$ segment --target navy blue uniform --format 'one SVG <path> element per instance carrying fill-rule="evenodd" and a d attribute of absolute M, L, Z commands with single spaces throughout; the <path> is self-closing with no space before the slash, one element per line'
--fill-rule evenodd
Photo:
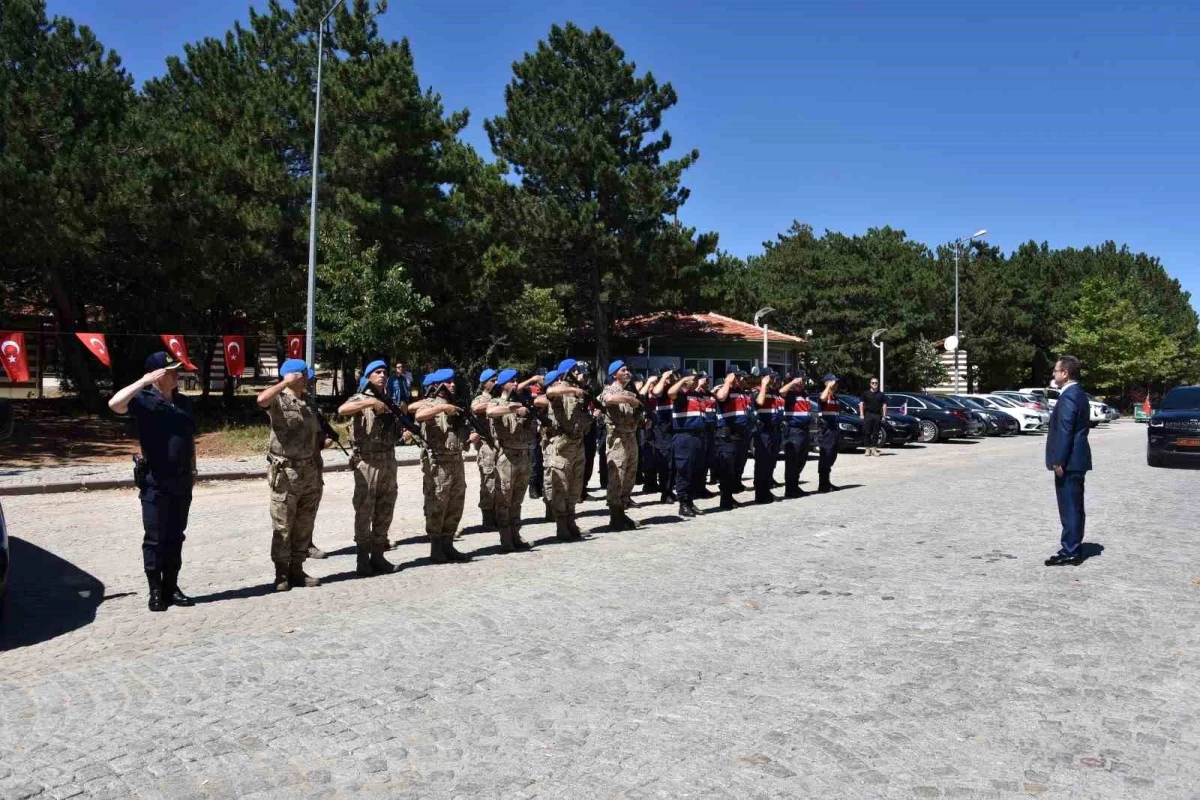
<path fill-rule="evenodd" d="M 749 411 L 751 398 L 743 392 L 730 390 L 725 400 L 717 402 L 718 419 L 715 437 L 716 441 L 718 473 L 722 505 L 731 505 L 732 496 L 742 490 L 742 453 L 747 451 L 751 428 Z"/>
<path fill-rule="evenodd" d="M 811 402 L 802 388 L 797 388 L 784 396 L 784 418 L 783 445 L 785 464 L 785 497 L 799 497 L 802 493 L 799 484 L 800 475 L 807 462 L 810 444 Z"/>
<path fill-rule="evenodd" d="M 774 483 L 774 471 L 777 464 L 779 450 L 781 446 L 781 425 L 783 418 L 783 399 L 773 391 L 768 390 L 764 403 L 760 404 L 758 400 L 758 393 L 754 395 L 757 423 L 754 439 L 754 485 L 756 502 L 768 502 L 776 498 L 771 494 Z"/>
<path fill-rule="evenodd" d="M 128 412 L 136 420 L 142 453 L 147 463 L 148 471 L 140 488 L 144 532 L 143 549 L 144 569 L 149 572 L 177 573 L 182 566 L 181 556 L 192 496 L 195 455 L 194 438 L 196 428 L 190 399 L 176 391 L 170 403 L 154 386 L 140 390 L 129 403 Z"/>
<path fill-rule="evenodd" d="M 672 444 L 675 475 L 675 492 L 680 503 L 690 500 L 697 482 L 703 483 L 705 423 L 706 406 L 705 399 L 699 395 L 680 392 L 672 404 L 673 424 Z"/>
<path fill-rule="evenodd" d="M 819 451 L 818 471 L 822 485 L 828 484 L 831 471 L 838 454 L 838 441 L 839 437 L 838 418 L 840 406 L 835 396 L 827 400 L 818 400 L 821 415 L 818 441 Z"/>
<path fill-rule="evenodd" d="M 657 479 L 658 488 L 665 498 L 672 489 L 674 480 L 673 447 L 673 406 L 666 396 L 651 396 L 648 400 L 648 412 L 652 413 L 653 437 L 652 435 L 653 456 L 650 462 Z"/>

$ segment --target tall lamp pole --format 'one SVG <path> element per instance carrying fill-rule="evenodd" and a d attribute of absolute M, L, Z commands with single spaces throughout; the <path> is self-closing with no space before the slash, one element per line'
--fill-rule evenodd
<path fill-rule="evenodd" d="M 315 108 L 310 209 L 309 253 L 307 293 L 306 363 L 313 368 L 315 359 L 315 271 L 316 265 L 318 169 L 320 138 L 320 114 L 322 87 L 323 35 L 326 22 L 344 0 L 336 0 L 321 20 L 319 26 L 317 73 Z"/>
<path fill-rule="evenodd" d="M 889 329 L 878 329 L 871 334 L 871 343 L 879 349 L 879 392 L 885 391 L 884 384 L 884 343 L 877 338 Z"/>
<path fill-rule="evenodd" d="M 981 229 L 968 236 L 959 238 L 955 242 L 955 322 L 954 335 L 955 339 L 954 360 L 954 387 L 956 395 L 960 393 L 959 351 L 961 346 L 959 315 L 959 255 L 962 242 L 968 242 L 987 233 L 987 229 Z"/>
<path fill-rule="evenodd" d="M 761 327 L 763 332 L 762 357 L 760 374 L 768 369 L 768 327 L 764 324 L 760 325 L 760 319 L 764 316 L 774 311 L 773 307 L 764 307 L 756 311 L 754 315 L 753 324 L 757 327 Z"/>

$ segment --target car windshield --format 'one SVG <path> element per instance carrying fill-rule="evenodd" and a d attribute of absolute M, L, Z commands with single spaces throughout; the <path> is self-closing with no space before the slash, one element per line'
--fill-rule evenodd
<path fill-rule="evenodd" d="M 971 398 L 965 397 L 958 397 L 957 400 L 966 407 L 975 410 L 987 410 L 986 406 Z"/>
<path fill-rule="evenodd" d="M 951 396 L 946 396 L 937 398 L 944 407 L 956 410 L 963 410 L 967 407 L 956 398 Z"/>
<path fill-rule="evenodd" d="M 1178 411 L 1200 411 L 1200 386 L 1193 386 L 1189 387 L 1178 387 L 1168 392 L 1161 404 L 1161 410 Z"/>
<path fill-rule="evenodd" d="M 998 405 L 1009 408 L 1013 408 L 1018 407 L 1017 404 L 1010 399 L 1002 396 L 993 395 L 988 398 Z"/>

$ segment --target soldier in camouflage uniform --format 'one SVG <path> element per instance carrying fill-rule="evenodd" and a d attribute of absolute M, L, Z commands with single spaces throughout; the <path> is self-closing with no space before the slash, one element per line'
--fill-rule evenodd
<path fill-rule="evenodd" d="M 431 560 L 435 563 L 471 561 L 471 557 L 454 549 L 453 540 L 463 513 L 466 488 L 463 455 L 468 439 L 468 428 L 457 415 L 465 412 L 453 404 L 454 370 L 446 368 L 430 374 L 427 390 L 428 402 L 415 414 L 415 420 L 421 427 L 425 453 L 423 461 L 426 531 L 431 543 Z"/>
<path fill-rule="evenodd" d="M 538 422 L 536 446 L 539 452 L 542 467 L 540 471 L 541 493 L 544 509 L 544 517 L 546 521 L 554 521 L 554 515 L 551 503 L 552 491 L 549 461 L 553 450 L 552 443 L 556 430 L 549 413 L 550 402 L 546 392 L 558 379 L 559 375 L 557 369 L 551 369 L 541 379 L 541 391 L 533 402 Z"/>
<path fill-rule="evenodd" d="M 307 390 L 307 365 L 300 359 L 288 359 L 280 368 L 281 381 L 257 395 L 257 405 L 267 410 L 270 426 L 268 483 L 270 488 L 270 511 L 273 527 L 271 556 L 276 568 L 275 585 L 276 591 L 286 591 L 294 587 L 318 587 L 319 580 L 304 573 L 303 564 L 308 555 L 316 515 L 322 491 L 320 471 L 314 462 L 320 431 L 315 415 L 305 401 Z"/>
<path fill-rule="evenodd" d="M 530 446 L 534 437 L 535 420 L 532 412 L 517 398 L 536 377 L 518 385 L 516 369 L 504 369 L 496 379 L 501 392 L 488 409 L 488 416 L 491 421 L 493 439 L 497 442 L 496 489 L 494 506 L 498 524 L 503 552 L 528 549 L 532 546 L 522 540 L 519 533 L 521 521 L 521 507 L 530 477 Z"/>
<path fill-rule="evenodd" d="M 496 466 L 497 454 L 483 438 L 475 437 L 475 444 L 477 452 L 476 464 L 480 474 L 479 507 L 482 513 L 482 527 L 486 530 L 497 530 L 497 517 L 494 507 L 494 498 L 497 488 Z M 495 369 L 487 368 L 480 374 L 478 394 L 472 399 L 470 410 L 486 431 L 488 424 L 488 409 L 495 398 L 495 388 L 497 384 L 497 373 Z"/>
<path fill-rule="evenodd" d="M 389 547 L 388 536 L 397 496 L 397 469 L 395 450 L 399 427 L 393 414 L 381 398 L 386 391 L 387 363 L 378 359 L 366 366 L 359 384 L 359 391 L 339 407 L 338 413 L 351 418 L 350 436 L 352 449 L 350 466 L 354 474 L 354 491 L 352 502 L 355 511 L 354 536 L 357 553 L 356 573 L 364 577 L 395 572 L 395 568 L 383 555 Z"/>
<path fill-rule="evenodd" d="M 632 505 L 632 493 L 636 479 L 639 456 L 637 434 L 643 415 L 643 404 L 636 394 L 625 387 L 633 376 L 623 361 L 618 360 L 609 364 L 608 373 L 613 382 L 600 394 L 599 403 L 605 414 L 607 435 L 605 450 L 608 468 L 607 501 L 610 513 L 610 528 L 614 530 L 635 530 L 639 525 L 626 514 L 626 509 Z"/>
<path fill-rule="evenodd" d="M 551 444 L 546 460 L 547 481 L 551 489 L 550 504 L 554 514 L 557 529 L 556 534 L 561 539 L 583 538 L 576 522 L 576 506 L 582 492 L 584 475 L 584 461 L 583 438 L 592 422 L 587 405 L 587 391 L 578 384 L 582 379 L 574 359 L 566 359 L 558 365 L 559 381 L 545 393 L 549 400 L 549 415 L 553 429 Z"/>

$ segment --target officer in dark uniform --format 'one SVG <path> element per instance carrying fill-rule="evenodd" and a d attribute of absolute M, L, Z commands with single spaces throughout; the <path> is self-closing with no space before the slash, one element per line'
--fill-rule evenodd
<path fill-rule="evenodd" d="M 694 477 L 691 499 L 710 499 L 716 495 L 707 488 L 706 478 L 712 465 L 713 444 L 717 418 L 716 403 L 712 396 L 708 373 L 696 370 L 696 384 L 692 391 L 701 401 L 703 410 L 704 432 L 701 443 L 701 452 L 698 457 L 697 471 Z"/>
<path fill-rule="evenodd" d="M 741 505 L 734 499 L 734 495 L 742 490 L 740 455 L 743 449 L 744 440 L 750 435 L 750 397 L 744 392 L 743 380 L 746 376 L 744 372 L 736 369 L 726 375 L 724 382 L 714 393 L 718 416 L 715 436 L 717 467 L 720 487 L 720 508 L 732 509 Z"/>
<path fill-rule="evenodd" d="M 830 372 L 823 377 L 824 387 L 819 398 L 820 417 L 819 440 L 819 460 L 818 464 L 819 480 L 818 492 L 827 493 L 838 489 L 830 481 L 830 473 L 838 455 L 838 440 L 839 436 L 838 419 L 840 407 L 836 396 L 838 377 Z"/>
<path fill-rule="evenodd" d="M 668 368 L 657 378 L 649 379 L 654 383 L 648 394 L 647 416 L 653 419 L 653 437 L 652 470 L 657 474 L 657 484 L 661 493 L 660 502 L 676 502 L 676 497 L 673 487 L 674 482 L 673 469 L 673 407 L 667 392 L 675 379 L 674 368 Z"/>
<path fill-rule="evenodd" d="M 805 389 L 805 372 L 801 370 L 782 387 L 780 394 L 783 399 L 784 410 L 783 447 L 785 463 L 785 498 L 796 498 L 804 496 L 805 492 L 800 488 L 800 475 L 807 462 L 810 443 L 811 405 Z"/>
<path fill-rule="evenodd" d="M 178 582 L 195 472 L 195 424 L 191 400 L 178 391 L 177 372 L 183 365 L 168 353 L 160 351 L 148 356 L 144 365 L 146 375 L 115 393 L 107 405 L 117 414 L 128 413 L 136 420 L 143 460 L 135 471 L 139 486 L 144 530 L 143 560 L 149 588 L 149 611 L 164 612 L 169 605 L 192 606 L 195 602 L 180 590 Z"/>
<path fill-rule="evenodd" d="M 679 504 L 679 514 L 683 517 L 694 517 L 700 513 L 693 503 L 693 492 L 698 479 L 703 482 L 705 422 L 706 404 L 702 395 L 696 391 L 697 379 L 694 370 L 685 370 L 668 391 L 673 417 L 673 432 L 672 443 L 675 474 L 675 491 Z"/>
<path fill-rule="evenodd" d="M 766 504 L 774 502 L 778 499 L 771 491 L 774 485 L 774 473 L 781 443 L 782 401 L 778 393 L 778 375 L 770 370 L 765 370 L 760 379 L 758 390 L 754 397 L 754 405 L 757 421 L 753 443 L 755 464 L 754 471 L 755 503 Z"/>

